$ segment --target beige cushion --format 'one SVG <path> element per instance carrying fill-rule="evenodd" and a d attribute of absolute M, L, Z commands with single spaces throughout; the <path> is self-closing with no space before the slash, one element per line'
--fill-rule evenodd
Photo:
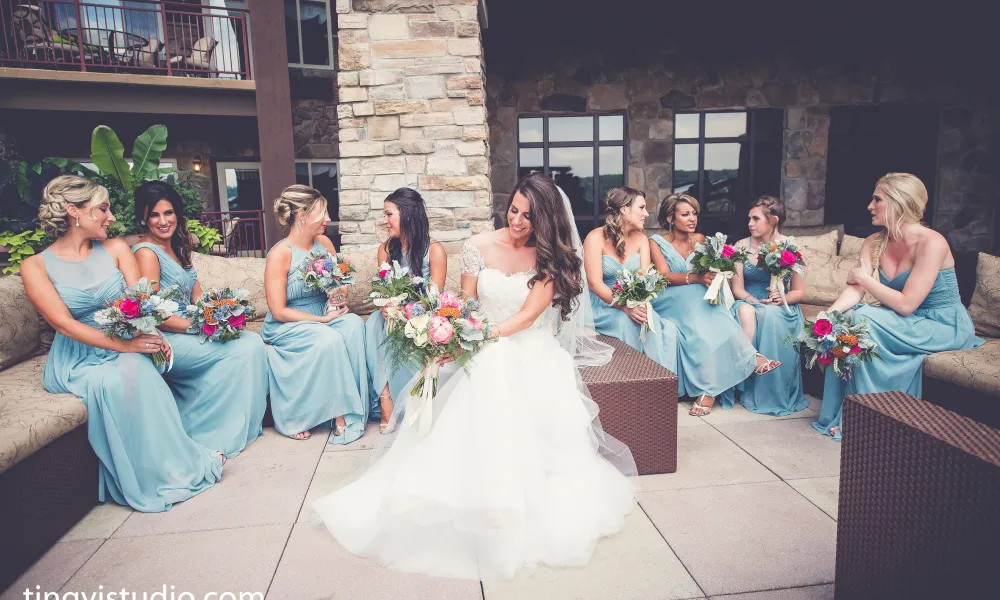
<path fill-rule="evenodd" d="M 262 320 L 266 314 L 267 308 L 264 292 L 264 273 L 265 259 L 261 258 L 237 257 L 223 257 L 194 253 L 192 257 L 193 266 L 197 269 L 199 281 L 203 289 L 229 287 L 247 289 L 250 293 L 250 302 L 257 312 L 256 320 Z"/>
<path fill-rule="evenodd" d="M 924 375 L 939 380 L 948 382 L 963 387 L 1000 397 L 1000 339 L 987 339 L 985 344 L 977 349 L 952 351 L 928 355 L 923 362 Z"/>
<path fill-rule="evenodd" d="M 827 309 L 829 305 L 820 305 L 800 303 L 800 307 L 803 313 L 804 319 L 808 321 L 815 321 L 818 315 L 818 313 Z"/>
<path fill-rule="evenodd" d="M 865 240 L 865 238 L 858 237 L 849 235 L 845 235 L 840 245 L 839 254 L 841 256 L 850 256 L 857 257 L 860 253 L 861 247 Z"/>
<path fill-rule="evenodd" d="M 970 304 L 969 311 L 978 334 L 995 337 L 1000 337 L 1000 257 L 979 253 L 978 258 L 975 290 Z"/>
<path fill-rule="evenodd" d="M 847 277 L 849 273 L 857 264 L 857 256 L 842 256 L 821 252 L 812 252 L 807 258 L 803 252 L 806 261 L 805 278 L 805 291 L 802 303 L 818 305 L 829 307 L 839 296 L 847 286 Z M 875 299 L 870 294 L 866 293 L 862 300 L 863 303 L 870 304 L 876 303 Z"/>
<path fill-rule="evenodd" d="M 88 413 L 82 400 L 70 394 L 49 394 L 42 385 L 42 373 L 46 357 L 39 356 L 20 363 L 0 373 L 0 474 L 52 441 L 86 422 Z"/>
<path fill-rule="evenodd" d="M 844 236 L 844 226 L 842 225 L 823 225 L 815 226 L 787 227 L 785 226 L 781 227 L 781 233 L 787 236 L 793 236 L 798 237 L 807 236 L 811 237 L 824 235 L 830 232 L 836 232 L 838 241 Z"/>
<path fill-rule="evenodd" d="M 40 344 L 39 316 L 29 301 L 20 277 L 16 275 L 0 276 L 0 371 L 10 367 L 38 352 Z"/>
<path fill-rule="evenodd" d="M 833 255 L 837 254 L 837 231 L 831 231 L 820 235 L 810 236 L 794 236 L 794 242 L 799 248 L 803 255 L 807 269 L 810 263 L 809 258 L 811 253 L 816 252 Z"/>

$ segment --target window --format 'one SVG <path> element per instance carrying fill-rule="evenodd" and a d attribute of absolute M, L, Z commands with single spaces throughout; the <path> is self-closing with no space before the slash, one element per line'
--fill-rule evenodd
<path fill-rule="evenodd" d="M 336 29 L 331 16 L 330 0 L 284 0 L 286 37 L 289 66 L 334 68 L 334 41 Z"/>
<path fill-rule="evenodd" d="M 734 220 L 742 222 L 751 200 L 762 194 L 778 196 L 780 189 L 783 124 L 783 111 L 779 109 L 762 109 L 749 111 L 732 111 L 676 113 L 674 124 L 674 161 L 673 192 L 688 193 L 698 198 L 701 204 L 703 216 L 717 218 L 724 221 Z"/>
<path fill-rule="evenodd" d="M 318 160 L 296 160 L 295 166 L 296 174 L 296 183 L 312 187 L 319 191 L 327 201 L 327 208 L 331 221 L 326 233 L 333 242 L 336 248 L 340 249 L 339 216 L 339 198 L 338 167 L 336 161 Z"/>
<path fill-rule="evenodd" d="M 625 184 L 625 119 L 623 113 L 579 116 L 521 116 L 518 120 L 518 178 L 538 171 L 551 176 L 569 197 L 581 236 L 600 225 L 603 219 L 604 199 L 609 189 Z"/>

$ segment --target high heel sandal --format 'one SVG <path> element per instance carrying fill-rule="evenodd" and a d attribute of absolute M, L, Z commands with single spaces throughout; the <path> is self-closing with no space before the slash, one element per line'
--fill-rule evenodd
<path fill-rule="evenodd" d="M 391 404 L 392 402 L 391 395 L 388 390 L 384 390 L 379 397 L 380 401 L 380 405 L 385 405 L 387 402 Z M 386 435 L 392 432 L 389 429 L 390 424 L 387 420 L 386 422 L 380 422 L 379 427 L 379 433 L 382 435 Z M 391 420 L 391 412 L 389 417 Z M 382 416 L 385 417 L 384 413 Z"/>
<path fill-rule="evenodd" d="M 781 361 L 775 360 L 771 360 L 760 354 L 755 355 L 765 360 L 766 362 L 758 366 L 754 369 L 754 373 L 758 375 L 764 375 L 772 371 L 777 368 L 782 364 Z"/>
<path fill-rule="evenodd" d="M 702 417 L 710 414 L 714 404 L 714 399 L 712 405 L 704 406 L 706 405 L 701 404 L 701 399 L 710 397 L 706 394 L 702 394 L 697 398 L 689 412 L 690 416 Z"/>

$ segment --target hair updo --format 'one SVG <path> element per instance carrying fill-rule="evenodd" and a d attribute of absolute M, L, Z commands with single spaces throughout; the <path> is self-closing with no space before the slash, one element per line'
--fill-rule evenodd
<path fill-rule="evenodd" d="M 607 240 L 611 242 L 619 258 L 624 259 L 626 241 L 624 227 L 624 217 L 621 209 L 631 207 L 638 198 L 645 197 L 643 193 L 633 188 L 621 185 L 610 190 L 606 196 L 605 218 L 604 233 Z"/>
<path fill-rule="evenodd" d="M 45 232 L 56 237 L 62 236 L 69 230 L 69 220 L 67 208 L 70 204 L 79 209 L 83 209 L 90 205 L 93 213 L 93 207 L 109 200 L 108 190 L 102 186 L 82 177 L 71 175 L 58 176 L 47 184 L 43 192 L 43 197 L 39 207 L 38 217 L 41 226 Z"/>
<path fill-rule="evenodd" d="M 750 209 L 757 208 L 761 208 L 766 219 L 771 225 L 771 233 L 773 234 L 784 223 L 786 215 L 783 203 L 775 197 L 768 195 L 762 195 L 750 205 Z"/>
<path fill-rule="evenodd" d="M 298 214 L 311 212 L 319 202 L 325 202 L 324 196 L 317 190 L 306 185 L 297 184 L 286 187 L 274 202 L 274 214 L 281 225 L 295 224 Z"/>

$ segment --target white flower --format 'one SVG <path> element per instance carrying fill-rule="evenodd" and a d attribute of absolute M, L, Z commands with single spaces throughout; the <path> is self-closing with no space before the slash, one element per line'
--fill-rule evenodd
<path fill-rule="evenodd" d="M 407 338 L 413 339 L 416 346 L 421 347 L 425 346 L 428 342 L 428 329 L 430 318 L 426 313 L 412 318 L 405 323 L 404 334 Z"/>

